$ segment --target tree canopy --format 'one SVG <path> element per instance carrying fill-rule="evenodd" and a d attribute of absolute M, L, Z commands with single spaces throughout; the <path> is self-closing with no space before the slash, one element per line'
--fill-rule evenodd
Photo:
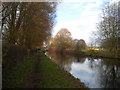
<path fill-rule="evenodd" d="M 44 41 L 51 35 L 51 31 L 55 22 L 56 13 L 55 15 L 57 3 L 55 2 L 5 2 L 3 3 L 2 4 L 2 32 L 3 40 L 4 40 L 12 44 L 15 44 L 23 46 L 30 49 L 43 44 L 43 40 Z"/>
<path fill-rule="evenodd" d="M 72 40 L 71 33 L 67 30 L 69 29 L 64 28 L 60 29 L 60 30 L 55 36 L 53 40 L 53 44 L 54 48 L 61 50 L 70 49 L 68 48 L 72 47 Z"/>
<path fill-rule="evenodd" d="M 80 52 L 82 49 L 86 49 L 87 46 L 84 40 L 83 39 L 77 40 L 78 39 L 73 40 L 72 36 L 71 38 L 71 33 L 67 30 L 69 29 L 63 28 L 61 28 L 58 32 L 54 37 L 54 39 L 53 37 L 50 41 L 49 48 L 55 48 L 53 49 L 60 52 L 69 51 L 78 52 L 76 51 Z"/>
<path fill-rule="evenodd" d="M 81 50 L 86 49 L 87 46 L 84 40 L 82 39 L 78 40 L 77 40 L 75 44 L 75 47 L 74 48 L 76 52 Z"/>
<path fill-rule="evenodd" d="M 97 28 L 98 26 L 99 39 L 101 43 L 101 46 L 105 48 L 110 50 L 111 51 L 115 51 L 115 52 L 117 56 L 117 53 L 120 47 L 120 2 L 115 2 L 117 3 L 109 4 L 102 9 L 102 16 L 101 20 L 98 25 Z"/>

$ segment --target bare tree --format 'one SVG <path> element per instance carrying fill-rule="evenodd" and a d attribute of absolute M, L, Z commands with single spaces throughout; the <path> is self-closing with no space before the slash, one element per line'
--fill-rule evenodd
<path fill-rule="evenodd" d="M 79 40 L 78 39 L 75 45 L 75 52 L 79 52 L 84 49 L 86 49 L 87 46 L 84 40 L 82 39 Z"/>
<path fill-rule="evenodd" d="M 57 3 L 51 2 L 42 2 L 38 3 L 34 2 L 4 2 L 2 5 L 3 9 L 2 10 L 2 29 L 3 39 L 7 41 L 12 44 L 17 44 L 25 47 L 30 49 L 35 47 L 39 45 L 42 45 L 43 43 L 47 38 L 47 37 L 51 35 L 51 31 L 53 26 L 55 22 L 55 20 L 56 14 L 55 16 L 56 7 Z"/>
<path fill-rule="evenodd" d="M 102 9 L 102 16 L 101 20 L 98 25 L 98 30 L 100 39 L 99 37 L 100 42 L 101 40 L 101 45 L 105 48 L 109 49 L 110 51 L 114 51 L 114 52 L 116 55 L 119 47 L 120 49 L 120 42 L 119 44 L 120 40 L 120 31 L 119 27 L 120 27 L 119 25 L 120 21 L 120 15 L 119 17 L 120 13 L 119 11 L 120 7 L 119 6 L 120 2 L 112 4 L 109 4 Z"/>

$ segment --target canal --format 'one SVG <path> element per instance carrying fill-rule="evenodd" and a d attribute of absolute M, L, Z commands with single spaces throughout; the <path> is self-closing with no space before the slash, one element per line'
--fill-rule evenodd
<path fill-rule="evenodd" d="M 46 55 L 50 57 L 51 60 L 59 65 L 59 66 L 67 71 L 72 74 L 75 78 L 79 78 L 81 82 L 84 82 L 86 86 L 90 87 L 91 88 L 120 88 L 120 60 L 114 59 L 98 58 L 83 57 L 79 56 L 65 55 L 65 54 L 63 55 L 46 53 Z"/>

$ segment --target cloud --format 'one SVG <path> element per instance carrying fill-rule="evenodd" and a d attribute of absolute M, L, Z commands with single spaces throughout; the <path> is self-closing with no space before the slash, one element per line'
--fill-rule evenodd
<path fill-rule="evenodd" d="M 110 3 L 113 3 L 120 2 L 120 0 L 111 0 Z"/>
<path fill-rule="evenodd" d="M 104 2 L 108 1 L 108 0 L 62 0 L 62 2 L 99 2 L 99 1 Z M 111 1 L 109 0 L 109 1 Z"/>
<path fill-rule="evenodd" d="M 120 2 L 120 0 L 111 0 L 109 4 L 111 5 L 112 4 Z"/>
<path fill-rule="evenodd" d="M 73 3 L 73 0 L 70 2 L 66 2 L 70 0 L 66 0 L 66 1 L 62 3 L 59 5 L 58 6 L 57 17 L 58 15 L 57 19 L 57 23 L 54 28 L 53 31 L 53 36 L 62 28 L 66 28 L 72 33 L 72 37 L 75 39 L 84 39 L 88 44 L 89 42 L 89 37 L 91 36 L 91 32 L 94 31 L 96 31 L 96 23 L 100 22 L 99 21 L 99 17 L 101 10 L 102 5 L 103 5 L 107 2 L 111 0 L 75 0 Z"/>

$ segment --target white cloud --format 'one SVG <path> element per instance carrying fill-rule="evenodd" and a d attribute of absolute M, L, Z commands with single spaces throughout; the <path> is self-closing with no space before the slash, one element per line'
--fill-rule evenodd
<path fill-rule="evenodd" d="M 111 3 L 119 2 L 120 0 L 111 0 L 110 4 Z"/>
<path fill-rule="evenodd" d="M 79 5 L 81 4 L 76 4 L 72 7 L 75 9 L 82 7 Z"/>
<path fill-rule="evenodd" d="M 54 29 L 54 35 L 62 28 L 66 28 L 72 33 L 72 37 L 75 39 L 84 39 L 87 43 L 89 40 L 89 38 L 88 38 L 90 35 L 91 31 L 95 30 L 95 25 L 92 23 L 95 23 L 97 19 L 93 19 L 90 17 L 89 17 L 85 19 L 84 18 L 79 20 L 77 20 L 70 22 L 69 21 L 63 22 L 58 22 L 55 28 Z"/>
<path fill-rule="evenodd" d="M 114 4 L 115 3 L 120 2 L 120 0 L 111 0 L 109 4 Z"/>
<path fill-rule="evenodd" d="M 101 2 L 109 1 L 107 0 L 62 0 L 62 2 L 94 2 L 103 1 Z"/>
<path fill-rule="evenodd" d="M 99 20 L 99 16 L 101 9 L 100 11 L 101 6 L 101 4 L 102 6 L 105 1 L 107 2 L 109 0 L 76 0 L 73 2 L 61 3 L 58 8 L 58 14 L 57 21 L 58 19 L 56 26 L 54 27 L 53 36 L 62 28 L 66 28 L 72 33 L 72 37 L 75 39 L 84 39 L 88 44 L 89 42 L 89 38 L 91 34 L 91 32 L 96 30 L 96 22 L 97 24 Z M 75 3 L 75 1 L 79 1 L 78 3 Z M 68 1 L 70 0 L 65 0 Z M 70 14 L 73 13 L 75 14 Z"/>

